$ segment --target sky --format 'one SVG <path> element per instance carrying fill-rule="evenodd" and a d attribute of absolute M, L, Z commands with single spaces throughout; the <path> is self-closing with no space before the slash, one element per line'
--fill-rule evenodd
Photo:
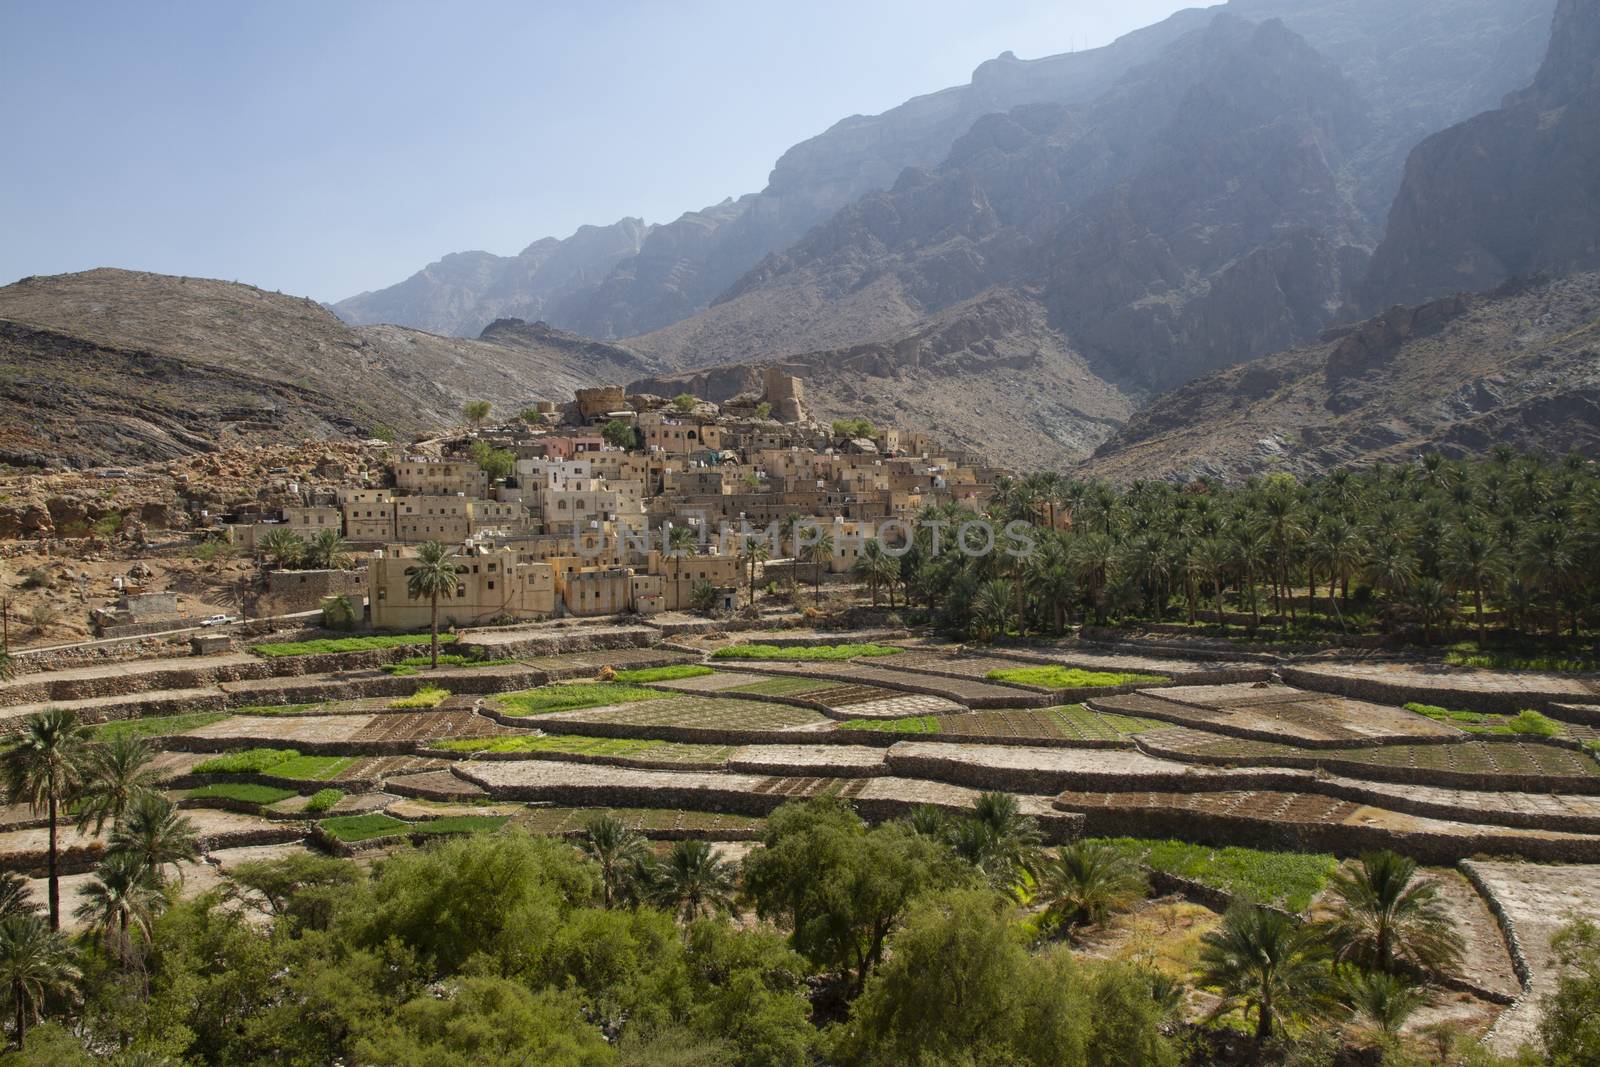
<path fill-rule="evenodd" d="M 283 0 L 257 3 L 0 0 L 0 144 L 0 281 L 106 266 L 227 279 L 330 301 L 397 282 L 447 252 L 475 249 L 512 255 L 537 238 L 634 215 L 654 223 L 761 187 L 784 149 L 853 114 L 877 113 L 922 93 L 967 82 L 976 65 L 1009 49 L 1023 59 L 1100 45 L 1189 5 L 1173 0 L 723 0 L 450 0 L 446 2 Z"/>

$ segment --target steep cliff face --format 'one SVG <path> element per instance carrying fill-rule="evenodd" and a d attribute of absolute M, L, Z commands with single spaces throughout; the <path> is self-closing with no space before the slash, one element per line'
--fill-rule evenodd
<path fill-rule="evenodd" d="M 389 323 L 445 335 L 474 336 L 496 318 L 511 317 L 535 320 L 549 316 L 565 301 L 600 284 L 617 264 L 637 253 L 650 230 L 639 218 L 625 218 L 609 226 L 583 226 L 567 239 L 545 238 L 534 242 L 517 255 L 508 257 L 477 251 L 449 254 L 398 284 L 378 291 L 363 293 L 330 306 L 343 321 L 358 325 Z"/>
<path fill-rule="evenodd" d="M 1032 291 L 1101 374 L 1140 388 L 1159 387 L 1314 335 L 1341 300 L 1347 269 L 1361 262 L 1372 231 L 1341 178 L 1372 129 L 1368 109 L 1337 69 L 1279 22 L 1257 24 L 1220 14 L 1080 108 L 1038 103 L 983 118 L 958 140 L 940 168 L 905 171 L 891 190 L 865 196 L 750 272 L 706 313 L 635 342 L 673 362 L 726 359 L 787 341 L 790 349 L 839 346 L 892 333 L 998 285 Z"/>
<path fill-rule="evenodd" d="M 1536 272 L 1558 273 L 1600 265 L 1600 6 L 1590 0 L 1560 0 L 1548 55 L 1530 88 L 1506 98 L 1504 106 L 1429 137 L 1411 154 L 1386 232 L 1361 291 L 1362 304 L 1370 309 L 1461 290 L 1478 290 Z"/>
<path fill-rule="evenodd" d="M 1365 322 L 1333 331 L 1318 344 L 1270 356 L 1195 381 L 1163 397 L 1137 415 L 1081 468 L 1083 474 L 1121 479 L 1150 478 L 1186 479 L 1201 475 L 1235 478 L 1271 471 L 1315 473 L 1349 464 L 1410 457 L 1426 449 L 1457 455 L 1483 454 L 1498 443 L 1556 454 L 1600 451 L 1600 273 L 1583 273 L 1529 287 L 1509 286 L 1484 295 L 1455 295 L 1414 307 L 1397 307 Z"/>

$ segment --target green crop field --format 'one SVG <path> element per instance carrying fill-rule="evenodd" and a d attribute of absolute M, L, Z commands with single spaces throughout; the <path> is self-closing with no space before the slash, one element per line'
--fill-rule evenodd
<path fill-rule="evenodd" d="M 1300 912 L 1307 909 L 1339 865 L 1334 856 L 1324 854 L 1262 851 L 1237 847 L 1215 848 L 1181 842 L 1118 838 L 1105 842 L 1149 867 L 1194 881 L 1234 895 Z"/>
<path fill-rule="evenodd" d="M 496 698 L 504 713 L 511 716 L 531 716 L 645 700 L 672 699 L 671 695 L 634 685 L 618 682 L 577 682 L 553 684 L 536 689 L 502 695 Z"/>
<path fill-rule="evenodd" d="M 715 673 L 712 668 L 701 664 L 678 664 L 656 667 L 615 671 L 615 681 L 626 684 L 642 684 L 703 676 Z"/>
<path fill-rule="evenodd" d="M 988 680 L 1006 682 L 1053 690 L 1108 687 L 1132 684 L 1148 684 L 1165 683 L 1171 679 L 1164 675 L 1121 672 L 1092 671 L 1066 667 L 1041 665 L 993 670 L 984 675 Z"/>
<path fill-rule="evenodd" d="M 778 646 L 767 644 L 738 644 L 719 649 L 712 654 L 712 659 L 727 660 L 809 661 L 839 661 L 897 655 L 903 653 L 903 649 L 875 644 L 844 644 L 809 646 Z"/>
<path fill-rule="evenodd" d="M 90 736 L 96 741 L 108 741 L 120 737 L 151 738 L 179 734 L 230 718 L 230 713 L 225 711 L 204 711 L 117 721 L 94 725 L 89 728 Z"/>
<path fill-rule="evenodd" d="M 270 805 L 297 795 L 295 790 L 253 783 L 228 782 L 211 784 L 190 790 L 185 794 L 188 799 L 203 800 L 213 799 L 228 800 L 258 806 Z"/>
<path fill-rule="evenodd" d="M 305 655 L 356 652 L 419 645 L 428 645 L 431 639 L 429 634 L 408 634 L 404 635 L 378 635 L 359 637 L 315 639 L 297 642 L 270 642 L 250 646 L 251 651 L 264 657 L 275 658 Z M 441 646 L 455 642 L 456 634 L 440 634 L 439 639 Z"/>

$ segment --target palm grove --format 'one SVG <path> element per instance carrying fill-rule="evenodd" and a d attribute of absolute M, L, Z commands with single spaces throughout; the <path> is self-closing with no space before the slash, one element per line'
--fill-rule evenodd
<path fill-rule="evenodd" d="M 1557 463 L 1500 449 L 1489 461 L 1467 463 L 1430 454 L 1415 463 L 1342 470 L 1304 483 L 1285 475 L 1256 478 L 1234 487 L 1203 479 L 1184 486 L 1141 481 L 1122 488 L 1045 473 L 1001 481 L 987 508 L 990 519 L 1033 523 L 1037 548 L 1023 556 L 933 551 L 930 520 L 948 531 L 977 516 L 954 504 L 927 510 L 909 551 L 867 577 L 874 588 L 898 586 L 943 627 L 983 640 L 1015 633 L 1061 634 L 1072 624 L 1127 621 L 1213 627 L 1271 635 L 1383 634 L 1427 645 L 1462 639 L 1482 644 L 1566 648 L 1595 624 L 1600 598 L 1600 475 L 1592 462 L 1574 456 Z"/>
<path fill-rule="evenodd" d="M 658 848 L 606 813 L 571 840 L 511 830 L 446 839 L 363 865 L 309 852 L 232 866 L 218 888 L 184 898 L 173 876 L 197 852 L 193 830 L 153 786 L 142 741 L 90 741 L 65 712 L 33 717 L 4 764 L 11 797 L 112 828 L 107 850 L 74 909 L 83 929 L 72 939 L 57 930 L 56 878 L 43 916 L 14 874 L 0 882 L 0 976 L 17 1064 L 140 1064 L 653 1065 L 1162 1065 L 1204 1061 L 1229 1031 L 1262 1054 L 1314 1057 L 1335 1022 L 1397 1063 L 1411 1062 L 1391 1035 L 1460 964 L 1461 944 L 1427 880 L 1410 861 L 1385 852 L 1364 856 L 1334 878 L 1330 906 L 1313 921 L 1242 901 L 1203 939 L 1197 972 L 1182 978 L 1135 963 L 1092 961 L 1073 951 L 1080 937 L 1149 891 L 1135 855 L 1111 842 L 1084 840 L 1051 849 L 1013 795 L 985 793 L 966 814 L 921 807 L 909 817 L 871 827 L 837 798 L 790 803 L 772 814 L 759 845 L 736 867 L 699 840 Z M 1591 1062 L 1600 932 L 1578 926 L 1560 944 L 1573 966 L 1553 999 L 1543 1033 L 1557 1062 Z M 1196 1026 L 1182 1023 L 1186 978 L 1216 995 L 1216 1011 Z"/>

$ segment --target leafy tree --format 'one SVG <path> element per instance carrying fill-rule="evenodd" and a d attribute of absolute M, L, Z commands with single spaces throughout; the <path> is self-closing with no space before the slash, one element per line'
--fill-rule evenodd
<path fill-rule="evenodd" d="M 43 806 L 48 816 L 48 877 L 49 929 L 54 932 L 60 928 L 60 873 L 58 843 L 58 809 L 73 798 L 82 782 L 87 733 L 77 723 L 75 713 L 65 709 L 47 709 L 26 716 L 13 745 L 0 754 L 0 776 L 4 779 L 5 792 L 11 803 L 26 803 L 35 815 Z"/>
<path fill-rule="evenodd" d="M 755 409 L 755 414 L 758 419 L 769 419 L 773 410 L 773 405 L 769 402 L 763 401 L 758 403 Z"/>
<path fill-rule="evenodd" d="M 515 472 L 516 455 L 509 450 L 494 448 L 483 440 L 473 441 L 468 453 L 472 459 L 487 476 L 491 483 L 501 481 L 511 476 Z"/>
<path fill-rule="evenodd" d="M 630 449 L 634 447 L 636 442 L 636 435 L 633 426 L 619 419 L 611 419 L 602 429 L 602 436 L 606 443 L 616 448 L 625 449 Z"/>
<path fill-rule="evenodd" d="M 284 529 L 275 529 L 264 535 L 259 543 L 261 553 L 276 566 L 287 569 L 297 566 L 305 557 L 307 546 L 303 538 L 292 530 Z"/>
<path fill-rule="evenodd" d="M 1332 991 L 1327 947 L 1316 928 L 1301 925 L 1282 912 L 1244 902 L 1228 910 L 1220 928 L 1203 935 L 1200 962 L 1200 981 L 1219 990 L 1223 1000 L 1218 1012 L 1238 1008 L 1256 1015 L 1255 1039 L 1259 1047 L 1273 1036 L 1282 1020 L 1319 1015 L 1326 1011 Z"/>
<path fill-rule="evenodd" d="M 492 403 L 484 400 L 468 401 L 463 405 L 462 412 L 464 418 L 467 423 L 475 428 L 479 428 L 488 417 L 492 409 Z"/>
<path fill-rule="evenodd" d="M 439 993 L 427 992 L 400 1006 L 390 1018 L 377 1021 L 354 1042 L 355 1061 L 405 1067 L 524 1067 L 531 1064 L 558 1064 L 564 1067 L 607 1067 L 615 1061 L 600 1030 L 583 1022 L 573 995 L 552 990 L 531 991 L 518 982 L 494 977 L 467 977 L 450 981 Z"/>
<path fill-rule="evenodd" d="M 693 412 L 699 404 L 699 400 L 691 394 L 683 393 L 673 398 L 672 405 L 675 411 L 682 414 Z"/>
<path fill-rule="evenodd" d="M 148 741 L 129 735 L 118 735 L 102 743 L 85 746 L 82 763 L 82 785 L 77 807 L 79 831 L 91 830 L 99 836 L 108 821 L 114 824 L 121 821 L 125 813 L 143 795 L 159 792 L 159 775 L 149 766 L 154 754 Z"/>
<path fill-rule="evenodd" d="M 1540 1034 L 1550 1063 L 1558 1067 L 1579 1067 L 1600 1062 L 1600 1015 L 1594 1008 L 1600 1001 L 1600 927 L 1588 919 L 1579 919 L 1563 927 L 1552 941 L 1551 947 L 1559 966 L 1556 988 L 1544 1000 Z"/>
<path fill-rule="evenodd" d="M 989 1064 L 1013 1067 L 1057 1067 L 1063 1065 L 1167 1067 L 1178 1062 L 1174 1050 L 1159 1030 L 1163 1017 L 1146 978 L 1126 967 L 1085 969 L 1064 950 L 1029 955 L 1007 919 L 1002 897 L 979 890 L 957 890 L 923 896 L 893 939 L 887 959 L 856 1002 L 848 1021 L 834 1031 L 832 1053 L 846 1067 L 888 1067 L 900 1064 Z"/>
<path fill-rule="evenodd" d="M 1055 858 L 1043 867 L 1040 896 L 1046 904 L 1048 917 L 1071 928 L 1083 924 L 1102 923 L 1110 912 L 1142 897 L 1148 888 L 1146 876 L 1125 853 L 1103 842 L 1079 841 L 1061 849 Z"/>
<path fill-rule="evenodd" d="M 843 802 L 832 798 L 783 805 L 769 819 L 761 846 L 748 855 L 743 866 L 746 891 L 761 917 L 778 921 L 789 930 L 792 947 L 821 968 L 850 972 L 852 989 L 858 993 L 881 960 L 886 940 L 901 922 L 916 896 L 927 889 L 955 881 L 956 875 L 939 846 L 901 823 L 870 828 Z"/>
<path fill-rule="evenodd" d="M 68 993 L 79 976 L 69 944 L 61 933 L 51 930 L 37 915 L 15 914 L 0 921 L 0 990 L 4 991 L 12 1011 L 18 1048 L 25 1051 L 27 1030 L 30 1018 L 38 1018 L 48 997 Z"/>
<path fill-rule="evenodd" d="M 354 629 L 358 620 L 357 608 L 350 597 L 342 594 L 323 598 L 320 603 L 322 614 L 322 624 L 325 629 L 346 630 Z"/>
<path fill-rule="evenodd" d="M 339 903 L 363 885 L 362 869 L 347 861 L 305 852 L 295 852 L 279 858 L 244 862 L 227 868 L 226 877 L 229 892 L 270 920 L 286 920 L 296 928 L 326 929 Z"/>
<path fill-rule="evenodd" d="M 1388 851 L 1363 853 L 1355 871 L 1337 873 L 1331 881 L 1333 913 L 1326 930 L 1337 960 L 1392 974 L 1405 967 L 1446 974 L 1459 966 L 1464 944 L 1439 896 L 1439 883 L 1419 878 L 1415 861 Z"/>
<path fill-rule="evenodd" d="M 431 668 L 438 669 L 438 606 L 440 597 L 454 597 L 458 584 L 457 565 L 454 555 L 445 545 L 437 541 L 427 541 L 419 547 L 415 563 L 406 568 L 408 596 L 414 599 L 428 599 L 430 603 Z"/>
<path fill-rule="evenodd" d="M 687 923 L 703 915 L 732 910 L 736 875 L 733 865 L 717 857 L 710 844 L 699 839 L 676 842 L 658 869 L 657 900 L 663 906 L 677 913 Z"/>
<path fill-rule="evenodd" d="M 876 429 L 870 421 L 864 418 L 856 417 L 839 419 L 832 421 L 831 428 L 834 437 L 851 439 L 864 438 L 870 439 L 876 436 Z"/>

